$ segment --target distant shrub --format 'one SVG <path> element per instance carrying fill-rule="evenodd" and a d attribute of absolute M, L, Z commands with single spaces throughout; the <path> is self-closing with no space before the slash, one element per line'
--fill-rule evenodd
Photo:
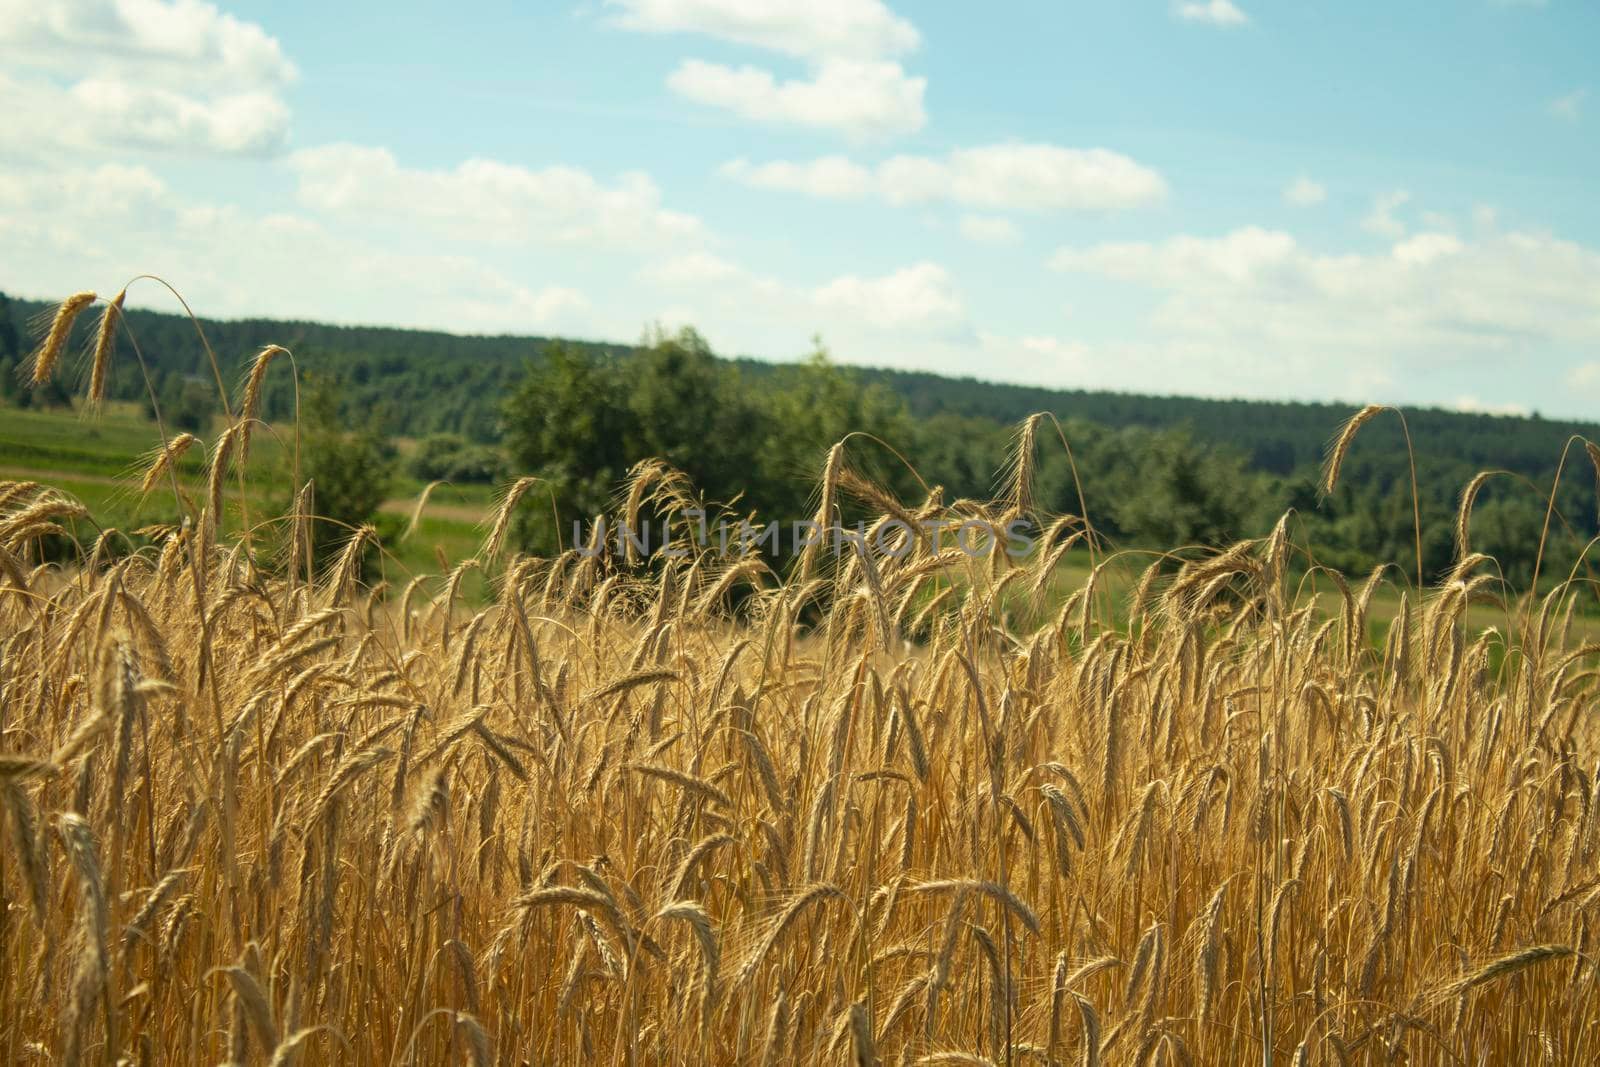
<path fill-rule="evenodd" d="M 501 477 L 505 465 L 498 449 L 473 443 L 457 433 L 438 433 L 422 438 L 407 464 L 410 475 L 424 481 L 444 480 L 456 483 L 492 483 Z"/>

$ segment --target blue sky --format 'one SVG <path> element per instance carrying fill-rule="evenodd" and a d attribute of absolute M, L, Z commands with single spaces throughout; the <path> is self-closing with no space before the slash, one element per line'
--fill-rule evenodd
<path fill-rule="evenodd" d="M 259 315 L 632 340 L 650 323 L 695 325 L 720 352 L 792 359 L 819 333 L 839 360 L 1068 387 L 1417 404 L 1595 417 L 1600 402 L 1600 6 L 1575 0 L 1309 4 L 1238 0 L 973 4 L 860 0 L 586 0 L 581 4 L 477 4 L 469 20 L 441 5 L 199 3 L 182 0 L 0 1 L 0 111 L 15 118 L 0 140 L 0 289 L 39 297 L 87 287 L 111 293 L 137 272 L 162 273 L 205 315 Z M 130 301 L 167 307 L 158 290 L 134 288 Z"/>

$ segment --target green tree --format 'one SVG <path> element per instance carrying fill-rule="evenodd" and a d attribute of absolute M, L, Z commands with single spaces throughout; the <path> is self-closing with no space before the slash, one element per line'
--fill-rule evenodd
<path fill-rule="evenodd" d="M 492 483 L 500 477 L 503 466 L 502 458 L 497 449 L 471 443 L 464 436 L 454 433 L 437 433 L 423 437 L 407 460 L 407 468 L 413 476 L 423 481 L 443 480 L 456 483 Z"/>
<path fill-rule="evenodd" d="M 168 376 L 168 394 L 162 398 L 162 413 L 170 429 L 182 430 L 197 434 L 205 431 L 216 406 L 214 390 L 199 379 Z"/>
<path fill-rule="evenodd" d="M 392 518 L 379 516 L 379 509 L 391 489 L 394 464 L 393 452 L 373 421 L 351 427 L 340 413 L 337 383 L 323 377 L 309 375 L 303 385 L 300 460 L 301 479 L 312 481 L 315 514 L 319 521 L 313 522 L 313 554 L 323 560 L 347 540 L 353 530 L 368 522 L 379 527 L 381 539 L 395 524 Z"/>
<path fill-rule="evenodd" d="M 18 325 L 18 313 L 7 296 L 0 292 L 0 401 L 12 403 L 21 408 L 37 407 L 44 408 L 71 406 L 71 396 L 58 373 L 37 387 L 26 378 L 28 358 L 24 348 L 23 332 Z"/>
<path fill-rule="evenodd" d="M 1118 525 L 1129 536 L 1140 543 L 1172 547 L 1195 544 L 1221 546 L 1244 536 L 1243 521 L 1256 479 L 1246 470 L 1243 458 L 1231 452 L 1202 446 L 1186 432 L 1173 431 L 1148 436 L 1137 450 L 1132 480 L 1118 497 L 1113 509 Z"/>
<path fill-rule="evenodd" d="M 0 292 L 0 363 L 8 362 L 14 367 L 22 362 L 21 336 L 13 317 L 13 309 L 10 299 L 4 294 Z"/>
<path fill-rule="evenodd" d="M 523 380 L 508 399 L 502 412 L 506 450 L 515 470 L 545 478 L 561 523 L 588 519 L 606 510 L 614 487 L 623 478 L 636 451 L 639 434 L 635 414 L 627 402 L 627 381 L 615 360 L 586 349 L 555 343 L 545 346 L 542 362 L 530 364 Z M 541 523 L 537 532 L 522 531 L 523 540 L 547 549 L 557 542 L 559 532 Z"/>
<path fill-rule="evenodd" d="M 628 462 L 651 457 L 662 459 L 684 473 L 692 484 L 710 499 L 725 502 L 741 494 L 748 498 L 759 489 L 761 416 L 738 373 L 715 357 L 702 337 L 689 327 L 672 334 L 655 333 L 629 369 L 628 401 L 636 434 L 628 449 Z M 759 507 L 764 501 L 749 501 Z"/>
<path fill-rule="evenodd" d="M 765 400 L 765 432 L 760 449 L 761 493 L 769 508 L 790 518 L 804 516 L 830 447 L 855 431 L 870 435 L 919 463 L 922 444 L 946 445 L 951 439 L 943 433 L 917 435 L 903 400 L 879 384 L 865 382 L 856 371 L 836 365 L 820 338 L 814 338 L 812 352 L 798 363 L 779 368 Z M 880 445 L 860 438 L 846 448 L 852 465 L 904 498 L 920 502 L 920 487 L 912 474 Z M 933 465 L 943 467 L 943 455 Z"/>

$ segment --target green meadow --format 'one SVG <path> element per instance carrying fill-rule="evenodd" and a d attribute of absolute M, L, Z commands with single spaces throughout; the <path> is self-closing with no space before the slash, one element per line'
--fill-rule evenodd
<path fill-rule="evenodd" d="M 157 426 L 135 403 L 112 401 L 98 411 L 0 408 L 0 480 L 30 480 L 48 484 L 76 498 L 89 510 L 94 529 L 76 531 L 80 543 L 92 543 L 102 530 L 113 529 L 134 537 L 141 528 L 175 522 L 178 516 L 169 479 L 163 478 L 146 494 L 139 493 L 139 483 L 163 440 Z M 381 511 L 387 536 L 379 565 L 386 579 L 398 585 L 418 574 L 439 572 L 441 559 L 454 562 L 474 554 L 482 537 L 479 521 L 492 507 L 492 487 L 439 485 L 433 489 L 414 530 L 405 533 L 425 485 L 398 473 Z M 226 497 L 228 526 L 257 525 L 281 512 L 289 499 L 294 441 L 293 426 L 270 425 L 255 434 L 246 471 L 231 470 Z M 204 495 L 205 453 L 197 444 L 176 463 L 178 488 L 192 500 Z M 403 437 L 393 443 L 402 456 L 413 444 Z"/>

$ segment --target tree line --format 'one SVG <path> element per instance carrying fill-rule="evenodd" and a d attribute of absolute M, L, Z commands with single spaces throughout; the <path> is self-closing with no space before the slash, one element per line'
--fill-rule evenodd
<path fill-rule="evenodd" d="M 1597 529 L 1597 488 L 1580 447 L 1571 451 L 1547 536 L 1547 494 L 1558 461 L 1573 435 L 1600 439 L 1596 424 L 1419 409 L 1376 419 L 1362 431 L 1333 494 L 1323 497 L 1318 478 L 1327 440 L 1351 411 L 1338 405 L 1149 396 L 1004 385 L 919 372 L 842 368 L 818 341 L 804 359 L 782 363 L 720 358 L 694 330 L 652 333 L 633 346 L 267 320 L 201 321 L 199 331 L 187 317 L 134 309 L 126 315 L 168 423 L 197 430 L 217 407 L 209 344 L 227 386 L 236 387 L 250 358 L 268 342 L 290 346 L 303 377 L 301 422 L 367 506 L 387 464 L 424 481 L 491 482 L 537 474 L 563 522 L 605 512 L 634 462 L 657 456 L 682 471 L 709 500 L 784 521 L 809 515 L 827 450 L 849 434 L 850 463 L 868 480 L 913 503 L 937 485 L 947 500 L 992 497 L 1011 458 L 1017 424 L 1034 411 L 1056 416 L 1037 441 L 1036 499 L 1047 512 L 1078 513 L 1080 488 L 1089 519 L 1103 535 L 1125 546 L 1217 545 L 1264 533 L 1289 509 L 1320 562 L 1352 574 L 1384 562 L 1415 570 L 1410 437 L 1414 452 L 1424 572 L 1437 578 L 1453 564 L 1458 495 L 1480 470 L 1503 471 L 1483 484 L 1472 516 L 1472 548 L 1495 556 L 1507 580 L 1525 586 L 1544 545 L 1542 573 L 1564 575 Z M 37 337 L 32 322 L 47 305 L 0 296 L 0 400 L 13 404 L 63 404 L 70 398 L 59 384 L 36 393 L 17 374 Z M 279 374 L 268 378 L 260 410 L 274 422 L 296 417 L 291 378 Z M 115 362 L 108 395 L 148 403 L 139 364 L 127 358 Z M 547 545 L 563 534 L 531 508 L 522 537 Z M 340 504 L 319 490 L 319 509 Z"/>

